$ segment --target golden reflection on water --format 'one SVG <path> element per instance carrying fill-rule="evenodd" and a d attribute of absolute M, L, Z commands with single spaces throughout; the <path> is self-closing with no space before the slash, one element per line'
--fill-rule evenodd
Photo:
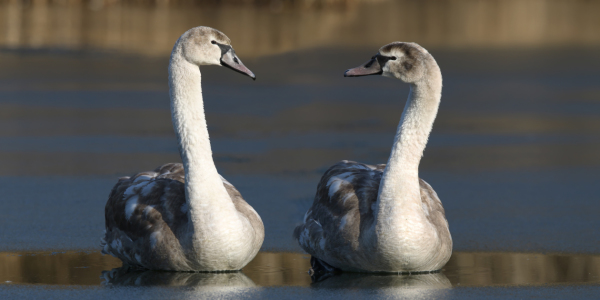
<path fill-rule="evenodd" d="M 454 286 L 527 285 L 600 283 L 600 255 L 566 254 L 508 253 L 478 253 L 456 252 L 441 273 L 420 275 L 391 275 L 343 274 L 329 278 L 317 283 L 312 283 L 307 271 L 310 267 L 308 255 L 295 253 L 284 253 L 262 252 L 240 273 L 222 273 L 218 274 L 146 271 L 142 272 L 129 272 L 119 269 L 121 263 L 118 259 L 95 252 L 82 252 L 69 251 L 56 253 L 40 252 L 0 252 L 0 284 L 98 285 L 103 284 L 148 286 L 152 285 L 169 286 L 218 286 L 239 287 L 270 286 L 299 286 L 319 288 L 359 288 L 416 287 L 443 288 Z"/>
<path fill-rule="evenodd" d="M 46 1 L 17 1 L 0 1 L 0 48 L 35 48 L 102 49 L 149 55 L 169 55 L 174 42 L 185 30 L 198 25 L 212 26 L 225 32 L 234 42 L 236 49 L 246 57 L 255 57 L 297 49 L 336 45 L 364 46 L 375 47 L 395 40 L 416 41 L 427 47 L 500 47 L 587 46 L 600 44 L 600 19 L 596 16 L 600 8 L 600 1 L 570 0 L 498 0 L 482 1 L 470 0 L 436 1 L 385 0 L 377 1 L 334 1 L 344 5 L 324 6 L 309 5 L 325 1 L 293 1 L 277 7 L 247 3 L 242 5 L 220 4 L 208 1 L 193 5 L 189 4 L 169 5 L 162 1 L 145 5 L 114 1 L 109 5 L 98 5 L 107 1 L 69 1 L 70 5 Z M 278 0 L 271 3 L 284 3 Z"/>

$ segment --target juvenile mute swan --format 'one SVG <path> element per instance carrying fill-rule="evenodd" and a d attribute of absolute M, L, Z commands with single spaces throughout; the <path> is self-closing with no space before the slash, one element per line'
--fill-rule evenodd
<path fill-rule="evenodd" d="M 410 93 L 401 118 L 387 165 L 370 165 L 349 161 L 342 161 L 329 168 L 320 180 L 312 207 L 305 214 L 303 222 L 294 230 L 294 235 L 302 248 L 312 256 L 311 262 L 315 271 L 340 269 L 344 271 L 365 272 L 424 272 L 440 270 L 450 258 L 452 250 L 452 242 L 444 210 L 437 195 L 430 185 L 418 177 L 418 167 L 440 103 L 442 83 L 441 72 L 436 62 L 426 49 L 414 43 L 395 42 L 382 47 L 374 57 L 364 65 L 346 71 L 344 77 L 379 75 L 396 78 L 410 84 Z"/>
<path fill-rule="evenodd" d="M 175 163 L 166 164 L 152 171 L 139 173 L 131 177 L 120 178 L 112 190 L 105 208 L 106 233 L 102 241 L 103 253 L 112 255 L 122 260 L 124 264 L 136 268 L 179 271 L 216 271 L 239 270 L 253 259 L 261 247 L 264 237 L 264 227 L 260 217 L 251 206 L 247 204 L 233 185 L 219 175 L 213 161 L 204 111 L 199 65 L 221 65 L 255 78 L 254 74 L 242 64 L 232 48 L 229 38 L 219 31 L 208 27 L 196 27 L 185 32 L 174 45 L 169 65 L 169 80 L 172 120 L 179 144 L 179 149 L 183 164 Z"/>

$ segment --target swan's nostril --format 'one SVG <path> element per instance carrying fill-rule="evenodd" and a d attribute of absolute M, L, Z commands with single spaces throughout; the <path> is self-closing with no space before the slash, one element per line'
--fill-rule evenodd
<path fill-rule="evenodd" d="M 239 64 L 238 58 L 236 57 L 234 57 L 234 62 L 238 64 Z"/>

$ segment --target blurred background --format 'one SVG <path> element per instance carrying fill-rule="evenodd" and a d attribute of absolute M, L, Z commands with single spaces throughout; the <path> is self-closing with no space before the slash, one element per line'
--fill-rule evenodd
<path fill-rule="evenodd" d="M 377 47 L 394 40 L 415 41 L 428 48 L 459 49 L 582 47 L 600 45 L 598 10 L 600 5 L 597 1 L 581 0 L 577 1 L 537 0 L 520 1 L 442 0 L 438 1 L 388 0 L 145 0 L 24 0 L 1 1 L 0 7 L 2 14 L 0 45 L 6 49 L 50 49 L 106 51 L 160 57 L 169 55 L 174 41 L 184 31 L 199 24 L 216 28 L 226 33 L 235 43 L 236 47 L 248 57 L 258 57 L 293 51 L 324 47 Z"/>
<path fill-rule="evenodd" d="M 403 0 L 232 0 L 226 1 L 62 0 L 0 1 L 0 250 L 97 249 L 104 227 L 104 204 L 117 178 L 180 160 L 170 119 L 167 77 L 168 58 L 175 40 L 189 28 L 201 25 L 215 27 L 229 36 L 238 55 L 257 76 L 256 82 L 221 67 L 202 67 L 203 88 L 214 157 L 219 171 L 234 184 L 262 216 L 267 232 L 263 250 L 300 252 L 290 233 L 312 202 L 318 180 L 328 167 L 343 159 L 374 163 L 386 163 L 409 88 L 399 81 L 381 77 L 343 78 L 343 72 L 368 60 L 383 45 L 393 41 L 415 41 L 429 50 L 439 63 L 444 79 L 442 103 L 420 170 L 421 177 L 433 186 L 444 203 L 456 251 L 515 251 L 600 253 L 600 184 L 600 17 L 600 1 L 582 0 L 449 0 L 427 1 Z"/>

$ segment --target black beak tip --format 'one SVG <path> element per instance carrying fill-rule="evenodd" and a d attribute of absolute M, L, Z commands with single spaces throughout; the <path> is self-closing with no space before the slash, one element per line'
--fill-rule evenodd
<path fill-rule="evenodd" d="M 358 77 L 361 75 L 348 74 L 348 72 L 349 72 L 353 69 L 349 69 L 345 71 L 344 76 L 345 77 Z"/>

